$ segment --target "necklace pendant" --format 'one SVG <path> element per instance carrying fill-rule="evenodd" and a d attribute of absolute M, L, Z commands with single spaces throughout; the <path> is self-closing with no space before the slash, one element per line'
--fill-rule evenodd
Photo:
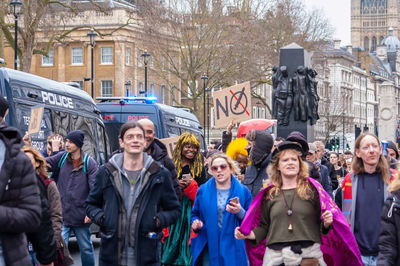
<path fill-rule="evenodd" d="M 288 230 L 290 231 L 294 231 L 293 230 L 292 224 L 289 224 Z"/>
<path fill-rule="evenodd" d="M 287 210 L 287 215 L 290 216 L 292 215 L 293 211 L 290 209 Z"/>

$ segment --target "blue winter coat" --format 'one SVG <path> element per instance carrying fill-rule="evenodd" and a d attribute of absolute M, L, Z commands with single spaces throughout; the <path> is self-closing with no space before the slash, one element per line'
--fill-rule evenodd
<path fill-rule="evenodd" d="M 235 214 L 225 211 L 221 230 L 219 233 L 218 222 L 217 199 L 217 193 L 215 179 L 211 178 L 209 181 L 200 187 L 196 195 L 196 199 L 191 214 L 191 222 L 197 219 L 203 221 L 203 226 L 197 236 L 191 240 L 191 246 L 193 258 L 193 265 L 197 265 L 200 260 L 200 255 L 208 243 L 210 265 L 217 266 L 222 266 L 226 265 L 233 266 L 239 266 L 248 265 L 247 257 L 245 249 L 245 244 L 244 240 L 237 240 L 234 236 L 234 231 L 241 223 Z M 238 197 L 242 208 L 247 210 L 252 200 L 251 192 L 247 187 L 243 185 L 233 176 L 227 204 L 231 198 Z"/>

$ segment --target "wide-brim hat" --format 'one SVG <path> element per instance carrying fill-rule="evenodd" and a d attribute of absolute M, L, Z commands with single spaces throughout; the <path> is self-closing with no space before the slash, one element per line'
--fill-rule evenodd
<path fill-rule="evenodd" d="M 303 153 L 303 150 L 301 145 L 297 142 L 288 141 L 284 141 L 280 143 L 273 152 L 272 154 L 272 158 L 273 158 L 280 152 L 284 150 L 292 149 L 295 150 L 300 151 L 298 152 Z"/>

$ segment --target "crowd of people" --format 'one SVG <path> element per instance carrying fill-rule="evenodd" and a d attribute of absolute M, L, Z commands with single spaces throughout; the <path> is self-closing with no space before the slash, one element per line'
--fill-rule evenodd
<path fill-rule="evenodd" d="M 170 159 L 166 147 L 155 135 L 155 127 L 151 120 L 130 121 L 122 125 L 119 134 L 120 150 L 114 153 L 106 164 L 100 165 L 82 150 L 86 134 L 80 130 L 73 130 L 64 137 L 57 134 L 50 135 L 45 151 L 40 152 L 32 148 L 28 133 L 23 138 L 17 130 L 8 126 L 4 119 L 8 112 L 8 103 L 0 96 L 0 265 L 72 265 L 73 261 L 68 249 L 68 244 L 71 233 L 76 237 L 79 247 L 82 265 L 96 265 L 90 227 L 92 223 L 99 225 L 100 246 L 99 265 L 280 265 L 400 265 L 400 171 L 396 171 L 399 150 L 393 142 L 389 142 L 385 152 L 379 138 L 370 133 L 363 133 L 356 139 L 354 152 L 327 152 L 323 143 L 319 141 L 309 143 L 300 132 L 292 132 L 285 138 L 274 138 L 268 131 L 251 129 L 243 138 L 232 139 L 233 121 L 223 133 L 221 140 L 211 143 L 207 150 L 201 150 L 200 140 L 190 132 L 181 133 Z"/>

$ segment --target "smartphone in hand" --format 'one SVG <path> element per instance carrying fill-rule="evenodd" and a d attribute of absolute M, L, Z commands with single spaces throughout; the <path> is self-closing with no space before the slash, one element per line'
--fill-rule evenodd
<path fill-rule="evenodd" d="M 183 174 L 182 176 L 182 180 L 191 180 L 192 179 L 191 174 Z"/>
<path fill-rule="evenodd" d="M 229 201 L 229 203 L 237 203 L 235 204 L 239 203 L 239 198 L 237 197 L 233 197 L 235 198 L 231 198 Z"/>

